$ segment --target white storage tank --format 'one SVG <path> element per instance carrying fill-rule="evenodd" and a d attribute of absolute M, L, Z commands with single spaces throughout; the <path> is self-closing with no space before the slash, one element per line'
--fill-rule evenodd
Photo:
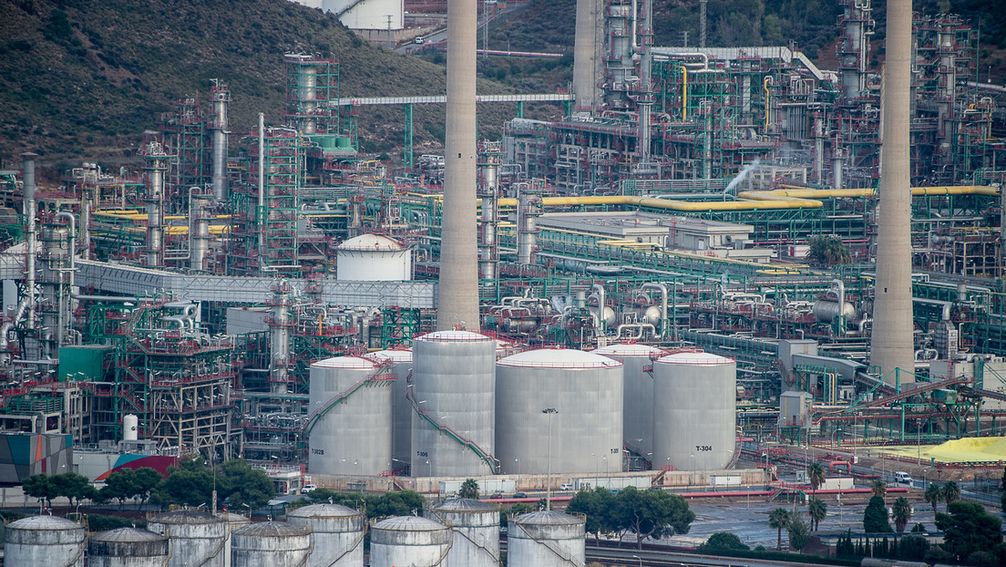
<path fill-rule="evenodd" d="M 308 527 L 312 532 L 313 546 L 306 567 L 358 567 L 363 565 L 364 548 L 363 543 L 366 525 L 366 518 L 360 511 L 336 504 L 314 504 L 292 510 L 287 513 L 287 520 L 290 525 Z"/>
<path fill-rule="evenodd" d="M 452 546 L 453 532 L 448 528 L 430 519 L 413 516 L 392 517 L 371 525 L 370 567 L 438 567 L 442 566 Z"/>
<path fill-rule="evenodd" d="M 344 241 L 337 248 L 337 279 L 343 281 L 400 281 L 412 279 L 412 259 L 411 250 L 393 239 L 386 236 L 375 234 L 364 234 Z"/>
<path fill-rule="evenodd" d="M 89 539 L 87 555 L 89 567 L 166 567 L 168 563 L 168 540 L 163 536 L 146 530 L 134 528 L 120 528 L 95 534 Z"/>
<path fill-rule="evenodd" d="M 284 522 L 269 521 L 251 524 L 235 531 L 232 537 L 232 567 L 304 567 L 307 563 L 312 544 L 310 528 L 305 526 L 294 526 Z"/>
<path fill-rule="evenodd" d="M 138 438 L 138 417 L 133 414 L 126 414 L 123 418 L 123 441 L 136 441 Z"/>
<path fill-rule="evenodd" d="M 411 350 L 405 349 L 392 349 L 370 353 L 367 357 L 380 363 L 390 365 L 390 370 L 395 380 L 391 386 L 392 436 L 392 446 L 393 470 L 408 466 L 411 461 L 411 434 L 413 409 L 406 398 L 406 392 L 413 368 L 413 354 Z"/>
<path fill-rule="evenodd" d="M 494 442 L 495 405 L 494 401 L 496 342 L 489 337 L 473 332 L 452 330 L 434 332 L 415 338 L 413 346 L 414 360 L 412 401 L 412 476 L 444 476 L 453 477 L 482 476 L 495 473 Z"/>
<path fill-rule="evenodd" d="M 497 408 L 496 439 L 497 455 L 506 474 L 546 474 L 549 469 L 549 429 L 551 429 L 551 471 L 566 473 L 609 473 L 622 471 L 623 413 L 623 365 L 619 362 L 596 354 L 566 349 L 542 349 L 523 352 L 500 360 L 497 365 Z M 542 410 L 553 408 L 558 413 L 546 413 Z"/>
<path fill-rule="evenodd" d="M 585 518 L 554 511 L 538 511 L 510 518 L 508 524 L 507 545 L 508 567 L 565 567 L 585 565 Z"/>
<path fill-rule="evenodd" d="M 15 521 L 6 526 L 6 533 L 4 549 L 4 565 L 11 567 L 57 566 L 74 567 L 83 567 L 86 543 L 83 526 L 68 519 L 54 516 L 32 516 Z"/>
<path fill-rule="evenodd" d="M 596 349 L 593 353 L 622 362 L 624 369 L 623 420 L 623 434 L 625 445 L 643 457 L 652 452 L 653 442 L 653 376 L 646 370 L 652 370 L 653 359 L 663 351 L 652 346 L 635 343 L 626 344 L 620 343 Z"/>
<path fill-rule="evenodd" d="M 193 510 L 180 510 L 153 515 L 148 519 L 147 530 L 165 536 L 169 539 L 169 567 L 188 567 L 192 565 L 201 565 L 205 567 L 226 567 L 226 551 L 227 524 L 224 520 L 205 512 Z"/>
<path fill-rule="evenodd" d="M 332 475 L 375 476 L 391 469 L 391 375 L 380 370 L 371 359 L 356 357 L 335 357 L 312 363 L 310 369 L 309 399 L 311 419 L 308 426 L 309 472 L 316 474 Z"/>
<path fill-rule="evenodd" d="M 231 567 L 231 553 L 232 534 L 239 529 L 251 523 L 250 517 L 239 514 L 230 512 L 218 512 L 216 516 L 225 522 L 226 526 L 226 534 L 224 554 L 225 560 L 225 567 Z"/>
<path fill-rule="evenodd" d="M 734 360 L 706 352 L 680 352 L 661 357 L 654 365 L 654 440 L 653 461 L 655 466 L 670 466 L 677 470 L 714 470 L 726 468 L 734 457 L 736 438 L 736 364 Z"/>
<path fill-rule="evenodd" d="M 452 546 L 447 556 L 445 567 L 498 567 L 500 563 L 499 535 L 500 537 L 499 510 L 496 506 L 473 499 L 456 498 L 448 500 L 432 509 L 433 519 L 450 528 L 454 534 Z"/>

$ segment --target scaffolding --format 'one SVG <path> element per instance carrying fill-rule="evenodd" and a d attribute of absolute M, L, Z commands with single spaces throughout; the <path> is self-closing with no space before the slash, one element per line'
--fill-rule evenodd
<path fill-rule="evenodd" d="M 165 178 L 166 184 L 165 204 L 169 212 L 175 213 L 188 210 L 188 188 L 193 187 L 202 187 L 210 182 L 210 145 L 209 141 L 210 125 L 200 104 L 198 96 L 188 96 L 177 101 L 174 110 L 162 116 L 162 131 L 165 143 L 176 156 L 167 163 L 169 168 Z"/>

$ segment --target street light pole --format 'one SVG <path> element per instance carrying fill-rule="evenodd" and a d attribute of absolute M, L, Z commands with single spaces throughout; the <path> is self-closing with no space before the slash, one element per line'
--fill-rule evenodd
<path fill-rule="evenodd" d="M 547 414 L 548 426 L 547 455 L 546 497 L 546 510 L 551 511 L 551 444 L 552 420 L 552 416 L 558 413 L 557 409 L 553 407 L 542 409 L 542 413 Z"/>

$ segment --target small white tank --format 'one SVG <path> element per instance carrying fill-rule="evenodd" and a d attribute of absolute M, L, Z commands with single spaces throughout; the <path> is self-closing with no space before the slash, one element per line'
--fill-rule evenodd
<path fill-rule="evenodd" d="M 133 414 L 128 414 L 123 417 L 123 432 L 122 437 L 124 441 L 134 441 L 138 439 L 138 417 Z"/>
<path fill-rule="evenodd" d="M 306 567 L 358 567 L 363 565 L 363 543 L 366 525 L 366 517 L 357 510 L 335 504 L 316 504 L 294 509 L 287 513 L 287 522 L 294 526 L 309 527 L 312 531 L 313 547 Z"/>
<path fill-rule="evenodd" d="M 568 567 L 572 565 L 581 566 L 585 565 L 585 518 L 554 511 L 540 511 L 509 518 L 508 543 L 507 547 L 509 567 Z"/>
<path fill-rule="evenodd" d="M 344 241 L 337 247 L 337 279 L 341 281 L 396 281 L 411 280 L 412 264 L 411 250 L 393 239 L 386 236 L 375 234 L 364 234 Z"/>
<path fill-rule="evenodd" d="M 251 524 L 234 532 L 232 536 L 232 567 L 304 567 L 307 563 L 312 544 L 310 526 L 296 526 L 283 522 L 271 521 Z"/>
<path fill-rule="evenodd" d="M 168 563 L 168 539 L 161 535 L 145 530 L 134 528 L 121 528 L 94 534 L 90 539 L 88 546 L 88 567 L 166 567 Z"/>
<path fill-rule="evenodd" d="M 6 542 L 4 548 L 4 565 L 11 567 L 33 567 L 37 566 L 48 567 L 60 566 L 71 567 L 83 567 L 84 563 L 85 539 L 84 528 L 79 524 L 64 518 L 52 516 L 35 516 L 18 520 L 6 526 Z"/>
<path fill-rule="evenodd" d="M 439 567 L 443 565 L 452 546 L 453 532 L 448 528 L 430 519 L 413 516 L 392 517 L 371 525 L 370 567 Z"/>
<path fill-rule="evenodd" d="M 450 528 L 454 532 L 452 548 L 448 554 L 445 567 L 498 567 L 500 561 L 499 538 L 500 534 L 499 517 L 499 510 L 496 506 L 472 499 L 449 499 L 436 507 L 431 511 L 433 519 Z"/>

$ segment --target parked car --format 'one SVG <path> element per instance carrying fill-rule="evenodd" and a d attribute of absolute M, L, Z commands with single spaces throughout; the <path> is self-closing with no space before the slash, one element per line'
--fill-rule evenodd
<path fill-rule="evenodd" d="M 895 481 L 898 484 L 903 484 L 911 486 L 913 483 L 913 479 L 907 472 L 899 471 L 894 473 Z"/>
<path fill-rule="evenodd" d="M 523 492 L 516 492 L 513 494 L 513 498 L 528 498 L 528 497 L 527 493 Z"/>
<path fill-rule="evenodd" d="M 559 490 L 561 492 L 569 492 L 574 491 L 574 485 L 571 483 L 564 483 L 560 485 Z"/>

